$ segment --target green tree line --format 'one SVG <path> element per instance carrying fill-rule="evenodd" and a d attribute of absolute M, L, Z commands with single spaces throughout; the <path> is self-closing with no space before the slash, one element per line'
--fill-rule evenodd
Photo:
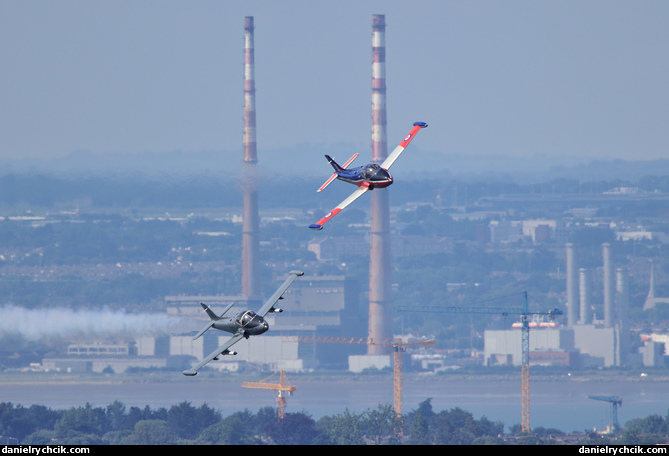
<path fill-rule="evenodd" d="M 127 407 L 118 400 L 105 407 L 94 407 L 90 404 L 61 410 L 54 410 L 41 405 L 22 406 L 6 402 L 0 403 L 0 442 L 28 445 L 174 445 L 187 444 L 210 445 L 329 445 L 404 444 L 413 445 L 554 444 L 562 442 L 559 437 L 564 434 L 560 430 L 539 428 L 533 430 L 529 435 L 520 433 L 520 425 L 511 426 L 511 435 L 504 435 L 504 423 L 491 421 L 484 417 L 476 420 L 472 414 L 459 408 L 437 412 L 432 409 L 431 400 L 427 399 L 414 410 L 399 418 L 390 405 L 381 405 L 360 413 L 344 412 L 315 420 L 306 412 L 286 413 L 283 419 L 278 419 L 276 409 L 269 407 L 261 408 L 256 414 L 246 410 L 235 412 L 225 417 L 218 411 L 205 404 L 197 407 L 186 401 L 167 408 Z M 656 444 L 669 442 L 669 417 L 653 416 L 629 421 L 619 436 L 609 437 L 584 433 L 578 444 Z"/>
<path fill-rule="evenodd" d="M 54 410 L 38 404 L 26 407 L 8 402 L 0 402 L 0 440 L 27 445 L 61 444 L 72 445 L 219 444 L 348 445 L 363 444 L 414 443 L 461 444 L 480 443 L 489 440 L 498 442 L 503 429 L 503 423 L 493 423 L 484 417 L 477 420 L 468 412 L 458 409 L 433 413 L 428 399 L 418 410 L 406 416 L 406 420 L 399 420 L 391 405 L 381 405 L 358 414 L 349 411 L 315 420 L 305 412 L 286 413 L 282 419 L 278 418 L 276 409 L 272 407 L 262 408 L 255 414 L 247 410 L 239 411 L 225 417 L 206 404 L 195 406 L 188 402 L 182 402 L 169 408 L 127 407 L 117 400 L 106 407 L 94 407 L 88 404 L 63 410 Z"/>

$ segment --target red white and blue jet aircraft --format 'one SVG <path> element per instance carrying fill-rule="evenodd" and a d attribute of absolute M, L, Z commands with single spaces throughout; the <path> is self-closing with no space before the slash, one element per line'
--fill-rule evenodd
<path fill-rule="evenodd" d="M 320 192 L 336 179 L 351 183 L 358 187 L 353 193 L 327 214 L 316 223 L 308 227 L 315 230 L 321 230 L 324 223 L 328 221 L 369 190 L 376 188 L 383 188 L 387 187 L 393 183 L 393 179 L 388 170 L 413 139 L 419 130 L 428 126 L 426 122 L 415 122 L 412 129 L 404 138 L 394 150 L 380 165 L 373 163 L 354 168 L 347 169 L 347 167 L 359 154 L 354 155 L 342 166 L 338 165 L 330 156 L 326 155 L 325 156 L 336 172 L 317 190 Z"/>

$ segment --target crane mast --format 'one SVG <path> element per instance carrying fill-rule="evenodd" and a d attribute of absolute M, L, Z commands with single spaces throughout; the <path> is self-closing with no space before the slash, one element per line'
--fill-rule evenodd
<path fill-rule="evenodd" d="M 408 312 L 443 312 L 466 313 L 476 313 L 506 315 L 521 315 L 522 330 L 521 341 L 521 401 L 522 405 L 521 416 L 521 428 L 523 433 L 529 433 L 530 429 L 530 393 L 529 389 L 530 383 L 529 360 L 529 315 L 548 315 L 551 319 L 558 315 L 563 315 L 562 311 L 558 309 L 554 309 L 547 311 L 529 311 L 528 296 L 527 292 L 524 292 L 524 300 L 522 308 L 499 308 L 450 306 L 452 307 L 430 306 L 399 306 L 397 311 Z"/>
<path fill-rule="evenodd" d="M 530 433 L 530 412 L 529 408 L 530 400 L 529 383 L 530 385 L 529 360 L 529 325 L 527 292 L 525 292 L 522 318 L 522 341 L 521 345 L 522 349 L 521 370 L 521 401 L 522 405 L 521 416 L 521 429 L 523 433 Z"/>
<path fill-rule="evenodd" d="M 283 369 L 280 372 L 280 378 L 279 383 L 270 383 L 266 381 L 277 373 L 272 374 L 271 376 L 260 382 L 243 382 L 241 386 L 246 388 L 267 389 L 277 391 L 277 401 L 278 415 L 279 419 L 283 419 L 285 416 L 286 398 L 286 393 L 291 396 L 296 389 L 297 388 L 289 383 Z"/>
<path fill-rule="evenodd" d="M 374 338 L 352 337 L 335 337 L 295 336 L 285 336 L 283 342 L 319 343 L 334 344 L 357 345 L 378 345 L 391 348 L 393 355 L 393 407 L 399 422 L 401 423 L 403 411 L 403 354 L 408 346 L 430 346 L 435 344 L 435 340 L 404 341 L 399 338 Z M 402 430 L 400 424 L 397 434 L 402 435 Z"/>

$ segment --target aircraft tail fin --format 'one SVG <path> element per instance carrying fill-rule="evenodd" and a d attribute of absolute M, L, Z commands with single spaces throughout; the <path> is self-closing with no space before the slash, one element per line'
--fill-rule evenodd
<path fill-rule="evenodd" d="M 200 303 L 200 304 L 204 310 L 204 311 L 212 321 L 220 320 L 228 311 L 229 310 L 234 306 L 235 302 L 231 302 L 225 309 L 221 314 L 220 316 L 216 315 L 206 304 L 202 303 Z"/>
<path fill-rule="evenodd" d="M 330 177 L 316 192 L 320 192 L 323 190 L 331 183 L 337 178 L 337 173 L 345 170 L 346 168 L 359 154 L 355 153 L 342 167 L 333 159 L 329 155 L 325 155 L 326 158 L 331 165 L 335 171 Z"/>
<path fill-rule="evenodd" d="M 197 333 L 192 339 L 195 340 L 202 336 L 204 333 L 214 325 L 216 321 L 220 320 L 234 304 L 234 302 L 230 304 L 227 307 L 220 316 L 216 315 L 206 304 L 200 302 L 200 304 L 210 319 L 210 322 Z"/>
<path fill-rule="evenodd" d="M 333 168 L 334 168 L 334 170 L 338 172 L 343 171 L 344 168 L 340 166 L 337 162 L 328 155 L 325 155 L 325 157 Z"/>
<path fill-rule="evenodd" d="M 220 319 L 220 317 L 215 314 L 206 304 L 202 303 L 199 304 L 203 307 L 205 313 L 207 314 L 210 319 L 210 320 L 215 321 Z"/>

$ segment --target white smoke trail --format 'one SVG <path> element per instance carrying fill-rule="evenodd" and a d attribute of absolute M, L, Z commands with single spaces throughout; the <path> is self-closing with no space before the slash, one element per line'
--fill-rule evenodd
<path fill-rule="evenodd" d="M 28 341 L 36 341 L 44 339 L 90 337 L 101 338 L 123 336 L 155 335 L 168 333 L 177 329 L 182 322 L 182 319 L 164 314 L 150 314 L 146 313 L 136 314 L 122 311 L 102 310 L 74 310 L 61 308 L 27 309 L 10 304 L 0 307 L 0 339 L 4 337 L 19 336 Z"/>

